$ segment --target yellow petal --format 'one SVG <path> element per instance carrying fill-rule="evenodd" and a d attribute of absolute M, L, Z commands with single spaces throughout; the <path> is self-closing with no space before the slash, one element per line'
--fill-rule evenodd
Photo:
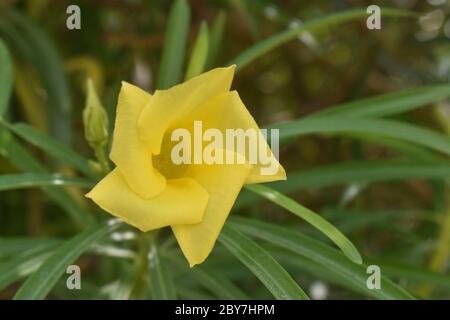
<path fill-rule="evenodd" d="M 119 95 L 116 116 L 113 141 L 110 157 L 120 170 L 131 189 L 141 197 L 146 199 L 158 195 L 166 187 L 166 179 L 152 166 L 152 156 L 145 144 L 139 138 L 137 124 L 139 115 L 152 98 L 151 95 L 142 90 L 137 87 L 122 81 L 122 87 Z"/>
<path fill-rule="evenodd" d="M 202 219 L 208 200 L 208 193 L 201 185 L 191 178 L 172 179 L 167 181 L 167 186 L 161 194 L 151 199 L 143 199 L 134 193 L 129 187 L 118 168 L 116 168 L 99 182 L 86 196 L 90 198 L 106 211 L 122 219 L 129 224 L 143 231 L 147 231 L 160 228 L 174 224 L 192 224 L 199 223 Z"/>
<path fill-rule="evenodd" d="M 242 129 L 244 130 L 251 129 L 259 132 L 260 129 L 252 116 L 244 105 L 236 91 L 233 91 L 215 96 L 194 110 L 180 122 L 180 127 L 185 127 L 190 129 L 194 120 L 202 120 L 203 131 L 212 128 L 218 128 L 223 134 L 225 140 L 225 129 Z M 261 169 L 270 167 L 270 163 L 262 163 L 258 157 L 257 162 L 253 167 L 245 183 L 260 183 L 286 179 L 286 174 L 284 169 L 273 154 L 265 139 L 257 140 L 261 142 L 262 150 L 257 152 L 264 152 L 271 161 L 271 165 L 273 168 L 273 173 L 263 175 Z M 248 147 L 244 155 L 248 160 Z"/>
<path fill-rule="evenodd" d="M 221 119 L 221 123 L 219 127 L 226 128 L 238 128 L 259 130 L 259 127 L 250 113 L 247 109 L 236 91 L 229 92 L 229 98 L 225 106 L 225 111 Z M 262 138 L 261 143 L 262 151 L 257 152 L 265 152 L 265 154 L 270 155 L 273 162 L 274 170 L 274 174 L 268 175 L 261 174 L 261 170 L 270 165 L 267 163 L 265 164 L 261 163 L 259 157 L 257 164 L 254 165 L 245 183 L 256 183 L 267 182 L 286 179 L 286 174 L 284 169 L 275 157 L 269 147 L 266 141 Z"/>
<path fill-rule="evenodd" d="M 197 107 L 201 105 L 209 99 L 219 94 L 229 91 L 233 77 L 235 66 L 231 66 L 226 68 L 217 68 L 193 78 L 188 81 L 166 90 L 157 90 L 153 96 L 150 102 L 143 111 L 138 121 L 139 132 L 142 140 L 146 141 L 152 153 L 158 155 L 161 150 L 161 145 L 164 134 L 168 128 L 174 126 L 176 122 L 181 120 L 192 112 Z"/>
<path fill-rule="evenodd" d="M 172 225 L 172 229 L 181 248 L 191 267 L 204 261 L 211 252 L 228 215 L 244 183 L 252 166 L 245 165 L 204 165 L 192 166 L 190 175 L 208 191 L 209 195 L 209 200 L 202 221 L 194 225 Z"/>

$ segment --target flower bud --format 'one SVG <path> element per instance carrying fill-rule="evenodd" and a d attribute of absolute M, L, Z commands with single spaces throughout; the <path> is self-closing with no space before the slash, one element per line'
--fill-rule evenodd
<path fill-rule="evenodd" d="M 108 140 L 108 117 L 105 110 L 102 105 L 100 101 L 92 81 L 89 77 L 87 83 L 87 93 L 86 104 L 83 113 L 83 120 L 85 132 L 85 137 L 86 139 L 92 147 L 104 146 Z"/>

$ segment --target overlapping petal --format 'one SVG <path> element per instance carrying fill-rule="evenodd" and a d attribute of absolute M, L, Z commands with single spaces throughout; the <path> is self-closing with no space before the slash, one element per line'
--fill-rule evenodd
<path fill-rule="evenodd" d="M 172 229 L 181 248 L 191 267 L 204 261 L 211 252 L 228 215 L 252 167 L 247 164 L 232 164 L 228 165 L 192 166 L 187 174 L 200 183 L 209 192 L 209 200 L 202 220 L 200 223 L 192 225 L 186 224 L 180 224 L 172 225 Z M 226 154 L 232 151 L 224 150 Z M 238 154 L 234 156 L 240 157 Z"/>
<path fill-rule="evenodd" d="M 147 199 L 155 196 L 162 192 L 166 185 L 166 179 L 152 166 L 152 155 L 146 145 L 140 140 L 138 131 L 137 122 L 142 111 L 152 98 L 150 94 L 126 82 L 122 82 L 122 87 L 119 95 L 116 116 L 113 140 L 110 156 L 111 160 L 120 168 L 124 178 L 131 189 L 141 197 Z"/>
<path fill-rule="evenodd" d="M 243 103 L 236 91 L 232 91 L 217 95 L 195 109 L 180 122 L 180 127 L 188 127 L 192 125 L 193 121 L 201 119 L 204 131 L 210 128 L 215 128 L 221 131 L 225 138 L 227 129 L 241 129 L 245 131 L 249 129 L 257 133 L 260 132 L 258 125 Z M 260 183 L 286 179 L 286 174 L 284 169 L 275 157 L 266 141 L 262 136 L 258 136 L 257 139 L 258 144 L 256 160 L 250 173 L 245 183 Z M 273 172 L 264 175 L 262 169 L 271 167 Z M 247 160 L 250 156 L 248 147 L 243 155 Z M 263 159 L 259 154 L 266 155 Z"/>
<path fill-rule="evenodd" d="M 246 183 L 260 183 L 286 179 L 286 174 L 284 169 L 280 164 L 271 150 L 264 138 L 260 136 L 258 138 L 258 153 L 257 162 L 253 167 L 249 175 L 246 180 Z M 235 129 L 252 129 L 259 132 L 259 128 L 256 122 L 243 103 L 239 95 L 236 91 L 232 91 L 227 95 L 228 99 L 226 103 L 226 109 L 218 126 L 219 129 L 225 130 L 230 128 Z M 262 173 L 265 167 L 266 169 L 271 165 L 274 167 L 273 174 L 264 174 Z M 271 163 L 263 163 L 260 155 L 265 154 L 265 160 L 270 160 Z M 246 158 L 248 158 L 248 154 L 245 154 Z"/>
<path fill-rule="evenodd" d="M 128 223 L 143 231 L 147 231 L 160 228 L 174 224 L 195 224 L 201 222 L 208 202 L 209 195 L 206 189 L 192 178 L 168 179 L 166 188 L 156 197 L 149 199 L 143 199 L 132 190 L 129 187 L 119 169 L 116 168 L 97 184 L 86 196 L 92 199 L 102 208 L 106 211 L 122 219 Z"/>
<path fill-rule="evenodd" d="M 207 101 L 211 98 L 219 94 L 229 91 L 233 77 L 235 66 L 231 66 L 226 68 L 217 68 L 193 78 L 188 81 L 166 90 L 157 90 L 152 97 L 151 101 L 146 106 L 139 118 L 138 125 L 141 139 L 147 143 L 149 148 L 153 154 L 159 154 L 161 150 L 161 144 L 167 129 L 176 125 L 175 122 L 179 121 L 190 114 L 193 110 Z"/>

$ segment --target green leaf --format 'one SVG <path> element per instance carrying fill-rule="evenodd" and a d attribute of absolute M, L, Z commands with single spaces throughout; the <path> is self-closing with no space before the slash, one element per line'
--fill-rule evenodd
<path fill-rule="evenodd" d="M 344 117 L 337 114 L 337 116 L 329 116 L 305 118 L 286 123 L 271 125 L 270 128 L 280 128 L 280 140 L 313 133 L 339 133 L 343 134 L 348 133 L 376 134 L 380 136 L 398 139 L 410 142 L 450 155 L 450 137 L 437 132 L 414 125 L 402 122 L 391 120 Z"/>
<path fill-rule="evenodd" d="M 347 257 L 352 261 L 358 264 L 362 263 L 361 255 L 351 241 L 346 237 L 335 227 L 319 215 L 304 207 L 292 199 L 264 185 L 258 185 L 247 185 L 245 188 L 259 195 L 268 200 L 273 202 L 306 221 L 323 233 L 338 246 Z"/>
<path fill-rule="evenodd" d="M 181 80 L 188 31 L 189 30 L 190 12 L 189 6 L 185 0 L 177 0 L 172 6 L 168 20 L 167 27 L 165 34 L 165 41 L 160 64 L 159 75 L 157 85 L 157 89 L 166 89 L 174 85 L 178 84 Z"/>
<path fill-rule="evenodd" d="M 186 73 L 185 80 L 188 80 L 202 73 L 204 69 L 208 53 L 209 45 L 209 36 L 208 27 L 205 21 L 202 21 L 197 38 L 195 43 L 191 54 L 190 59 Z"/>
<path fill-rule="evenodd" d="M 95 174 L 92 171 L 86 159 L 52 137 L 46 134 L 41 132 L 33 127 L 23 123 L 10 124 L 3 121 L 1 122 L 14 133 L 26 141 L 41 149 L 57 159 L 76 168 L 88 176 L 94 179 L 96 178 Z"/>
<path fill-rule="evenodd" d="M 286 181 L 269 183 L 269 185 L 276 190 L 283 193 L 290 193 L 305 189 L 316 188 L 353 183 L 363 183 L 424 178 L 446 179 L 450 177 L 450 163 L 443 161 L 424 162 L 416 161 L 383 160 L 381 161 L 354 161 L 329 165 L 310 169 L 301 170 L 288 174 L 288 178 Z M 235 209 L 250 205 L 259 200 L 259 198 L 245 190 L 243 190 L 234 206 Z"/>
<path fill-rule="evenodd" d="M 109 300 L 131 300 L 131 298 L 134 281 L 133 274 L 129 274 L 128 277 L 124 277 L 124 278 L 117 281 L 116 287 L 111 293 L 109 298 L 111 299 Z"/>
<path fill-rule="evenodd" d="M 53 242 L 52 244 L 38 245 L 36 247 L 22 251 L 16 251 L 13 258 L 5 262 L 0 263 L 0 291 L 19 280 L 27 276 L 39 268 L 42 263 L 49 257 L 56 245 Z"/>
<path fill-rule="evenodd" d="M 132 299 L 133 288 L 136 281 L 136 278 L 138 274 L 134 264 L 133 267 L 125 268 L 123 267 L 121 268 L 123 273 L 114 285 L 114 289 L 110 291 L 109 296 L 109 300 L 128 300 Z"/>
<path fill-rule="evenodd" d="M 198 288 L 190 288 L 179 286 L 178 288 L 177 286 L 177 291 L 181 299 L 192 300 L 212 300 L 215 298 L 211 294 L 197 289 Z"/>
<path fill-rule="evenodd" d="M 5 237 L 0 239 L 0 259 L 23 252 L 33 249 L 40 248 L 46 248 L 51 245 L 55 245 L 61 242 L 57 239 L 48 238 L 16 237 Z"/>
<path fill-rule="evenodd" d="M 52 135 L 66 145 L 70 145 L 72 122 L 72 112 L 71 100 L 68 81 L 64 73 L 63 65 L 57 49 L 52 41 L 42 28 L 28 17 L 14 10 L 8 8 L 1 11 L 2 15 L 0 19 L 0 33 L 3 33 L 8 42 L 14 50 L 17 56 L 29 63 L 34 67 L 45 89 L 48 96 L 49 115 Z"/>
<path fill-rule="evenodd" d="M 175 289 L 172 278 L 167 269 L 163 264 L 156 244 L 154 239 L 151 239 L 150 242 L 148 258 L 149 272 L 152 297 L 155 300 L 171 300 L 176 299 Z"/>
<path fill-rule="evenodd" d="M 383 146 L 395 151 L 410 160 L 417 160 L 421 161 L 428 162 L 440 161 L 441 158 L 440 155 L 435 152 L 418 145 L 414 144 L 410 142 L 401 141 L 394 138 L 388 138 L 374 134 L 362 134 L 351 134 L 345 135 L 351 138 L 370 144 L 375 144 Z"/>
<path fill-rule="evenodd" d="M 4 115 L 7 109 L 12 89 L 13 71 L 11 57 L 7 48 L 3 41 L 0 38 L 0 118 Z"/>
<path fill-rule="evenodd" d="M 450 97 L 450 85 L 436 85 L 425 87 L 417 88 L 359 100 L 332 107 L 311 115 L 311 117 L 333 116 L 358 117 L 378 117 L 395 115 L 409 111 L 433 102 L 439 101 Z"/>
<path fill-rule="evenodd" d="M 122 224 L 117 220 L 110 220 L 89 228 L 67 241 L 56 249 L 48 259 L 42 264 L 38 270 L 29 277 L 17 292 L 13 299 L 17 300 L 33 300 L 44 299 L 65 271 L 67 267 L 76 261 L 80 255 L 91 247 L 96 242 L 118 228 Z"/>
<path fill-rule="evenodd" d="M 371 290 L 367 288 L 366 283 L 368 275 L 365 266 L 356 264 L 350 261 L 340 252 L 318 241 L 296 232 L 281 227 L 251 219 L 233 217 L 230 219 L 229 224 L 246 234 L 250 236 L 265 240 L 276 245 L 312 260 L 333 273 L 335 277 L 339 277 L 341 281 L 347 281 L 348 285 L 352 285 L 359 292 L 363 291 L 368 296 L 380 299 L 413 299 L 413 297 L 405 290 L 383 276 L 381 278 L 381 289 Z"/>
<path fill-rule="evenodd" d="M 0 154 L 7 159 L 20 170 L 35 173 L 49 173 L 49 170 L 41 163 L 37 160 L 7 131 L 0 128 Z M 86 209 L 81 207 L 78 202 L 74 200 L 68 192 L 60 188 L 54 187 L 42 187 L 43 191 L 62 208 L 79 227 L 83 227 L 91 225 L 93 221 L 93 215 Z"/>
<path fill-rule="evenodd" d="M 285 264 L 288 270 L 292 272 L 299 272 L 299 271 L 307 273 L 317 278 L 338 286 L 363 295 L 366 296 L 367 294 L 367 289 L 363 289 L 357 286 L 355 286 L 342 277 L 336 277 L 335 273 L 326 268 L 310 259 L 303 256 L 297 254 L 293 254 L 287 250 L 274 245 L 267 245 L 263 247 L 265 247 L 267 251 L 271 253 L 275 257 Z"/>
<path fill-rule="evenodd" d="M 11 133 L 0 125 L 0 155 L 7 159 L 17 168 L 22 171 L 37 172 L 43 173 L 48 171 L 46 167 L 36 159 L 34 157 L 28 150 L 23 147 Z"/>
<path fill-rule="evenodd" d="M 92 187 L 93 183 L 85 179 L 78 178 L 72 177 L 65 177 L 58 174 L 51 174 L 29 173 L 25 173 L 23 174 L 16 174 L 0 175 L 0 191 L 4 190 L 8 190 L 26 188 L 34 187 L 51 186 L 58 186 L 73 185 L 83 187 Z"/>
<path fill-rule="evenodd" d="M 421 284 L 423 283 L 432 285 L 443 288 L 450 289 L 450 275 L 443 273 L 434 272 L 423 268 L 406 265 L 398 263 L 388 262 L 383 261 L 379 260 L 371 260 L 370 263 L 379 265 L 382 272 L 396 278 L 403 279 L 411 280 Z"/>
<path fill-rule="evenodd" d="M 213 23 L 210 34 L 209 48 L 208 53 L 205 70 L 208 70 L 213 68 L 219 54 L 223 39 L 223 35 L 225 26 L 226 18 L 226 12 L 221 10 L 216 17 Z"/>
<path fill-rule="evenodd" d="M 260 280 L 273 295 L 277 299 L 281 300 L 292 299 L 310 299 L 306 294 L 291 277 L 277 261 L 258 245 L 228 224 L 224 226 L 219 238 L 219 241 L 249 269 L 254 273 L 256 277 Z"/>
<path fill-rule="evenodd" d="M 237 71 L 241 69 L 259 57 L 272 50 L 298 37 L 301 33 L 315 31 L 326 28 L 332 27 L 339 24 L 367 17 L 366 9 L 356 9 L 335 13 L 308 21 L 298 27 L 287 30 L 270 37 L 258 43 L 252 47 L 246 50 L 228 64 L 230 65 L 237 64 Z M 405 17 L 414 16 L 410 12 L 388 8 L 382 8 L 382 13 L 383 17 Z"/>
<path fill-rule="evenodd" d="M 222 275 L 217 275 L 213 272 L 209 271 L 206 267 L 198 266 L 198 265 L 193 268 L 189 268 L 184 260 L 176 257 L 175 255 L 166 253 L 165 256 L 172 261 L 178 270 L 183 270 L 191 277 L 196 280 L 196 282 L 212 293 L 218 298 L 220 299 L 241 300 L 245 300 L 249 299 L 248 295 L 227 279 Z"/>

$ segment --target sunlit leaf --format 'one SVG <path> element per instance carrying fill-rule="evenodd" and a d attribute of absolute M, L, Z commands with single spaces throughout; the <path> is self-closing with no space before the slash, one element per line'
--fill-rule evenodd
<path fill-rule="evenodd" d="M 292 199 L 264 185 L 247 185 L 245 188 L 265 198 L 266 199 L 275 203 L 303 219 L 319 230 L 335 243 L 349 259 L 358 264 L 362 263 L 361 255 L 351 241 L 346 237 L 334 226 L 319 215 L 304 207 Z"/>
<path fill-rule="evenodd" d="M 214 20 L 211 28 L 210 37 L 208 54 L 205 69 L 208 70 L 214 67 L 219 54 L 222 43 L 226 19 L 226 15 L 225 11 L 221 11 Z"/>
<path fill-rule="evenodd" d="M 39 268 L 42 263 L 50 256 L 55 247 L 54 243 L 45 245 L 40 245 L 25 251 L 14 252 L 14 257 L 8 261 L 0 263 L 0 291 L 17 281 L 27 276 Z"/>
<path fill-rule="evenodd" d="M 18 174 L 0 175 L 0 191 L 5 190 L 9 190 L 25 188 L 49 186 L 74 185 L 84 187 L 91 187 L 93 183 L 85 179 L 70 177 L 66 177 L 55 174 L 23 173 L 25 174 Z"/>
<path fill-rule="evenodd" d="M 157 89 L 166 89 L 180 82 L 182 77 L 183 63 L 184 63 L 187 38 L 189 28 L 190 14 L 189 6 L 185 0 L 176 0 L 171 9 L 166 28 L 165 37 L 165 41 L 160 64 L 159 75 L 157 85 Z"/>
<path fill-rule="evenodd" d="M 87 160 L 63 144 L 51 137 L 24 123 L 10 124 L 3 122 L 7 127 L 7 128 L 26 141 L 38 147 L 52 156 L 62 161 L 67 164 L 71 165 L 78 169 L 86 175 L 92 178 L 96 178 L 89 165 Z"/>
<path fill-rule="evenodd" d="M 445 179 L 450 177 L 450 163 L 443 161 L 426 162 L 403 160 L 381 160 L 377 161 L 354 161 L 335 164 L 310 169 L 300 170 L 295 172 L 289 173 L 286 181 L 270 183 L 269 185 L 279 192 L 288 193 L 311 188 L 319 188 L 336 185 L 343 185 L 351 183 L 377 182 L 384 181 L 393 181 L 422 178 L 430 178 Z M 239 208 L 254 203 L 259 200 L 257 196 L 245 190 L 240 195 L 234 207 Z"/>
<path fill-rule="evenodd" d="M 354 9 L 352 10 L 344 11 L 328 15 L 311 20 L 295 28 L 289 29 L 268 38 L 260 42 L 246 50 L 230 62 L 229 65 L 236 64 L 237 66 L 237 71 L 241 69 L 261 56 L 270 51 L 294 39 L 304 32 L 316 31 L 321 29 L 330 27 L 351 21 L 367 17 L 366 9 Z M 404 17 L 413 16 L 410 12 L 382 7 L 383 17 Z"/>
<path fill-rule="evenodd" d="M 359 100 L 335 106 L 313 114 L 312 117 L 325 116 L 343 116 L 351 118 L 356 117 L 376 117 L 389 116 L 409 111 L 428 104 L 434 102 L 442 100 L 450 96 L 450 85 L 437 85 L 435 86 L 422 87 L 388 94 Z"/>
<path fill-rule="evenodd" d="M 368 289 L 366 283 L 367 279 L 367 275 L 365 266 L 356 264 L 350 261 L 340 252 L 320 242 L 299 233 L 281 227 L 251 219 L 239 218 L 233 217 L 229 224 L 246 234 L 272 243 L 312 260 L 333 273 L 335 277 L 339 277 L 343 281 L 347 281 L 349 285 L 354 286 L 359 292 L 364 291 L 366 295 L 380 299 L 412 299 L 413 297 L 403 289 L 385 277 L 381 277 L 381 289 L 373 290 Z"/>
<path fill-rule="evenodd" d="M 49 116 L 49 120 L 53 136 L 64 144 L 69 145 L 71 140 L 72 120 L 72 113 L 71 100 L 67 78 L 64 74 L 62 62 L 58 52 L 53 42 L 37 23 L 28 17 L 14 10 L 8 9 L 2 9 L 2 17 L 0 20 L 0 34 L 4 34 L 7 42 L 21 59 L 31 64 L 36 71 L 45 89 L 48 96 Z"/>
<path fill-rule="evenodd" d="M 168 270 L 163 264 L 163 261 L 159 253 L 159 251 L 154 239 L 151 238 L 149 248 L 148 259 L 150 282 L 151 290 L 152 294 L 152 298 L 156 300 L 165 300 L 176 299 L 175 289 L 171 275 Z"/>
<path fill-rule="evenodd" d="M 209 47 L 209 36 L 208 27 L 206 22 L 202 21 L 190 58 L 186 73 L 185 80 L 190 79 L 202 73 L 204 70 L 205 65 Z"/>
<path fill-rule="evenodd" d="M 38 270 L 29 277 L 19 289 L 14 297 L 17 300 L 35 300 L 44 299 L 65 271 L 67 267 L 75 262 L 83 252 L 87 250 L 97 241 L 109 234 L 120 226 L 117 220 L 110 220 L 110 221 L 93 226 L 80 233 L 55 249 L 49 258 L 40 266 Z"/>
<path fill-rule="evenodd" d="M 225 277 L 224 276 L 210 271 L 206 268 L 198 265 L 193 268 L 189 268 L 186 263 L 183 259 L 178 258 L 172 254 L 173 255 L 167 255 L 169 259 L 173 262 L 177 269 L 180 270 L 180 269 L 185 271 L 184 276 L 188 276 L 194 278 L 196 282 L 197 282 L 206 289 L 214 294 L 219 298 L 223 299 L 238 300 L 249 299 L 249 297 L 240 289 Z"/>
<path fill-rule="evenodd" d="M 0 38 L 0 118 L 4 115 L 7 109 L 12 88 L 12 79 L 13 75 L 11 57 L 7 48 L 4 42 Z"/>
<path fill-rule="evenodd" d="M 391 120 L 363 118 L 355 118 L 337 115 L 333 116 L 329 116 L 305 118 L 285 123 L 271 125 L 270 128 L 278 128 L 280 131 L 280 139 L 296 137 L 308 134 L 342 134 L 349 133 L 376 134 L 380 136 L 398 139 L 410 142 L 450 155 L 450 137 L 434 131 L 412 124 Z"/>
<path fill-rule="evenodd" d="M 41 163 L 36 159 L 19 143 L 15 139 L 7 130 L 0 129 L 0 154 L 11 162 L 15 166 L 22 171 L 36 173 L 49 173 L 49 170 Z M 62 208 L 79 227 L 84 227 L 90 225 L 93 221 L 93 217 L 87 209 L 81 207 L 79 203 L 73 199 L 69 193 L 59 187 L 44 187 L 42 188 L 46 194 Z"/>
<path fill-rule="evenodd" d="M 309 299 L 305 293 L 285 270 L 268 253 L 253 241 L 242 234 L 233 227 L 229 225 L 225 225 L 219 238 L 220 242 L 248 268 L 251 270 L 273 295 L 277 299 L 283 300 L 290 299 Z"/>

